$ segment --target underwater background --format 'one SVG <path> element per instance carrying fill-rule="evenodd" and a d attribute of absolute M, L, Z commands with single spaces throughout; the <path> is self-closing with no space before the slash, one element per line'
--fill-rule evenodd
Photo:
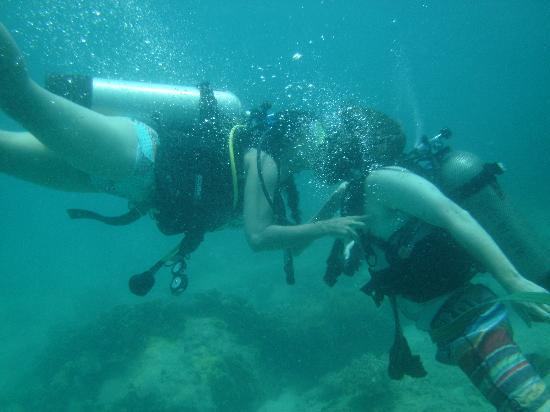
<path fill-rule="evenodd" d="M 436 363 L 430 339 L 407 323 L 406 330 L 413 350 L 421 354 L 430 375 L 420 380 L 389 381 L 386 371 L 387 350 L 392 341 L 393 325 L 387 305 L 379 309 L 358 290 L 368 276 L 364 273 L 342 280 L 331 290 L 321 281 L 331 240 L 318 242 L 296 260 L 297 285 L 285 285 L 280 252 L 252 254 L 240 230 L 229 229 L 209 234 L 189 262 L 190 287 L 181 297 L 170 296 L 168 270 L 158 273 L 156 287 L 145 299 L 131 295 L 126 284 L 130 275 L 141 272 L 178 242 L 178 237 L 163 237 L 148 218 L 126 227 L 113 228 L 92 222 L 69 221 L 64 210 L 77 206 L 114 214 L 125 211 L 125 201 L 107 196 L 53 192 L 0 174 L 0 410 L 15 411 L 374 411 L 482 411 L 491 409 L 458 370 Z M 544 0 L 434 1 L 313 0 L 297 1 L 177 0 L 1 0 L 0 19 L 12 33 L 26 56 L 30 74 L 41 83 L 47 73 L 80 73 L 107 78 L 191 85 L 207 79 L 215 88 L 233 91 L 248 109 L 270 100 L 276 109 L 293 106 L 319 111 L 336 110 L 349 101 L 371 105 L 397 119 L 405 129 L 410 147 L 424 134 L 435 135 L 443 126 L 453 130 L 452 147 L 474 152 L 487 161 L 502 161 L 508 169 L 499 182 L 539 242 L 550 245 L 549 182 L 550 168 L 550 3 Z M 541 324 L 530 330 L 514 318 L 517 342 L 527 351 L 549 355 L 550 326 Z M 311 216 L 328 192 L 306 175 L 299 179 L 304 216 Z M 0 112 L 0 127 L 19 131 L 18 126 Z"/>

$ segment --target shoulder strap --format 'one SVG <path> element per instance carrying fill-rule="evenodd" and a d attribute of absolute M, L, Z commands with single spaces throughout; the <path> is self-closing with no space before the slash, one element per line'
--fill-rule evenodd
<path fill-rule="evenodd" d="M 263 176 L 261 160 L 261 151 L 259 146 L 257 149 L 256 163 L 258 175 L 263 193 L 275 216 L 277 223 L 285 225 L 289 223 L 286 217 L 286 211 L 279 191 L 280 175 L 280 169 L 277 165 L 277 186 L 275 190 L 275 196 L 277 202 L 271 197 L 267 189 Z M 285 249 L 283 258 L 284 262 L 283 265 L 286 276 L 286 280 L 287 284 L 291 285 L 295 283 L 295 273 L 293 261 L 293 257 L 291 249 Z"/>
<path fill-rule="evenodd" d="M 270 195 L 267 189 L 263 175 L 261 159 L 261 150 L 259 146 L 257 149 L 256 163 L 258 175 L 260 182 L 261 187 L 266 200 L 270 206 L 278 221 L 280 217 L 280 210 L 277 210 L 274 200 Z M 280 169 L 277 164 L 277 186 L 274 192 L 278 192 L 279 188 L 280 178 Z"/>

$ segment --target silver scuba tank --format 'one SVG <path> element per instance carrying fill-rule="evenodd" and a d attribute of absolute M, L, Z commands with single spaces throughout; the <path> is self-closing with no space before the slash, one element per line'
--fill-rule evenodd
<path fill-rule="evenodd" d="M 497 185 L 488 182 L 466 196 L 456 198 L 457 202 L 473 216 L 489 233 L 520 272 L 528 278 L 543 285 L 549 283 L 550 257 L 550 248 L 538 239 L 537 234 L 514 207 Z M 468 152 L 451 150 L 442 160 L 439 176 L 441 189 L 449 195 L 481 175 L 486 165 L 478 156 Z"/>
<path fill-rule="evenodd" d="M 159 127 L 171 129 L 186 129 L 191 127 L 199 115 L 199 89 L 195 87 L 116 80 L 111 80 L 80 75 L 49 75 L 46 79 L 46 88 L 50 91 L 100 113 L 107 115 L 126 116 L 143 122 L 154 128 Z M 214 90 L 214 95 L 217 101 L 219 109 L 230 118 L 235 118 L 241 114 L 241 104 L 238 98 L 230 92 Z"/>

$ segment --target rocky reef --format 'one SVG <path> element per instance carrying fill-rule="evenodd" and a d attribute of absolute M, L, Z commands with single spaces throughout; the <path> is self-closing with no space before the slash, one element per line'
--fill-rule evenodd
<path fill-rule="evenodd" d="M 1 410 L 22 411 L 154 411 L 165 412 L 256 411 L 264 409 L 270 399 L 275 399 L 290 388 L 300 394 L 299 403 L 304 410 L 363 410 L 368 403 L 375 402 L 379 405 L 390 405 L 396 395 L 380 386 L 378 380 L 385 379 L 385 368 L 379 357 L 385 348 L 379 341 L 389 340 L 391 328 L 385 333 L 385 318 L 376 312 L 364 297 L 340 295 L 322 300 L 305 300 L 299 309 L 285 306 L 269 312 L 259 312 L 242 299 L 212 291 L 178 303 L 156 301 L 134 305 L 119 306 L 105 313 L 91 323 L 77 327 L 67 327 L 56 331 L 43 354 L 16 391 L 0 401 Z"/>

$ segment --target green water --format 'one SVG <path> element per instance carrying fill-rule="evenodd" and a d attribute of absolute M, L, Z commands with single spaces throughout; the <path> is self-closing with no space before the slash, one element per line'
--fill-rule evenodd
<path fill-rule="evenodd" d="M 393 333 L 389 307 L 379 308 L 357 291 L 368 278 L 364 271 L 330 289 L 321 282 L 330 241 L 320 241 L 296 260 L 297 285 L 285 286 L 281 253 L 252 254 L 240 230 L 227 230 L 210 234 L 189 262 L 190 287 L 181 297 L 170 296 L 168 271 L 160 272 L 155 289 L 145 298 L 132 297 L 127 288 L 128 277 L 143 270 L 177 243 L 177 238 L 163 237 L 148 218 L 121 229 L 67 219 L 64 210 L 70 207 L 85 207 L 111 214 L 126 210 L 125 202 L 103 195 L 85 195 L 54 192 L 0 175 L 0 410 L 13 411 L 439 411 L 482 411 L 491 409 L 459 370 L 436 363 L 430 338 L 406 323 L 410 344 L 422 357 L 430 375 L 420 380 L 389 381 L 386 371 L 387 350 Z M 504 162 L 508 169 L 500 183 L 534 232 L 547 245 L 550 239 L 547 180 L 550 146 L 550 42 L 550 6 L 544 1 L 320 1 L 131 0 L 127 1 L 3 0 L 0 4 L 0 20 L 11 30 L 26 56 L 31 76 L 40 81 L 48 73 L 82 73 L 109 78 L 195 85 L 206 78 L 217 88 L 232 90 L 248 109 L 268 99 L 278 108 L 297 106 L 327 112 L 351 100 L 372 105 L 401 121 L 411 146 L 423 133 L 431 135 L 446 126 L 454 130 L 453 147 L 474 151 L 487 160 Z M 514 318 L 517 341 L 527 352 L 549 353 L 550 326 L 544 325 L 529 330 Z M 304 215 L 312 215 L 327 191 L 299 177 Z M 18 131 L 18 126 L 0 113 L 0 127 Z"/>

